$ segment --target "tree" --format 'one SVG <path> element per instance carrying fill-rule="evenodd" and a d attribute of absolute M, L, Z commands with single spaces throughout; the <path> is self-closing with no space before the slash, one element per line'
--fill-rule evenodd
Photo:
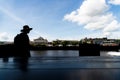
<path fill-rule="evenodd" d="M 71 41 L 71 45 L 74 46 L 75 46 L 79 45 L 79 41 Z"/>
<path fill-rule="evenodd" d="M 58 46 L 62 43 L 61 42 L 60 40 L 55 40 L 57 41 L 53 41 L 53 46 Z"/>
<path fill-rule="evenodd" d="M 69 45 L 70 42 L 68 41 L 63 41 L 62 44 L 64 47 L 68 45 Z"/>

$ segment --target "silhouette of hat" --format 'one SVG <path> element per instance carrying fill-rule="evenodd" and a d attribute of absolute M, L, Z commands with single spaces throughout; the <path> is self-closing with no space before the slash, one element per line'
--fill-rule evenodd
<path fill-rule="evenodd" d="M 24 25 L 22 30 L 20 31 L 29 31 L 33 29 L 31 27 L 30 29 L 28 25 Z"/>

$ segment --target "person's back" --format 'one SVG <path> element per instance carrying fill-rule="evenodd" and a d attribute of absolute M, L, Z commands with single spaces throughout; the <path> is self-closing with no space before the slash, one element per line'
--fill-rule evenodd
<path fill-rule="evenodd" d="M 22 29 L 20 34 L 16 34 L 18 35 L 14 38 L 14 43 L 17 53 L 16 51 L 15 56 L 22 57 L 30 57 L 30 51 L 29 38 L 27 34 L 28 34 L 31 29 L 32 31 L 32 28 L 30 28 L 27 26 L 28 27 L 24 26 L 23 29 L 23 31 Z"/>
<path fill-rule="evenodd" d="M 14 44 L 17 52 L 16 53 L 15 52 L 16 56 L 26 57 L 30 57 L 30 52 L 29 43 L 29 39 L 28 35 L 21 33 L 17 35 L 14 40 Z"/>

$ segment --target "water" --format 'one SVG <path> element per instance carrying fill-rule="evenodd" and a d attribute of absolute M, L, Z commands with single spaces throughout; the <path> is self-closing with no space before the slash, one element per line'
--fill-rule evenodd
<path fill-rule="evenodd" d="M 75 50 L 47 50 L 45 51 L 31 51 L 32 58 L 33 57 L 43 57 L 46 59 L 42 60 L 41 59 L 41 64 L 44 63 L 43 65 L 38 68 L 44 69 L 51 70 L 51 71 L 47 71 L 47 74 L 51 76 L 49 77 L 44 77 L 45 78 L 50 78 L 45 80 L 49 80 L 67 80 L 120 80 L 120 60 L 119 55 L 120 57 L 120 52 L 110 51 L 102 51 L 100 52 L 100 56 L 96 56 L 92 57 L 92 56 L 83 57 L 79 57 L 79 51 Z M 59 57 L 59 59 L 57 58 L 54 57 Z M 49 56 L 51 58 L 48 58 Z M 52 71 L 53 69 L 53 72 L 50 72 Z M 41 73 L 44 74 L 43 72 Z M 45 58 L 46 56 L 47 58 Z M 45 64 L 46 62 L 46 66 Z M 46 76 L 46 74 L 44 75 Z M 42 78 L 43 76 L 42 74 Z M 72 58 L 73 57 L 75 58 Z M 49 59 L 51 60 L 48 60 Z"/>
<path fill-rule="evenodd" d="M 100 56 L 88 57 L 79 57 L 79 51 L 75 50 L 46 50 L 42 51 L 31 51 L 31 57 L 27 66 L 28 70 L 27 72 L 23 72 L 17 67 L 20 65 L 15 65 L 12 60 L 14 59 L 10 58 L 8 63 L 3 63 L 1 58 L 0 63 L 0 80 L 24 80 L 22 79 L 29 80 L 120 80 L 120 59 L 119 57 L 115 58 L 117 57 L 115 56 L 120 56 L 120 52 L 111 51 L 107 52 L 100 52 Z M 111 57 L 108 57 L 109 56 Z"/>
<path fill-rule="evenodd" d="M 79 55 L 79 53 L 76 49 L 76 51 L 70 50 L 46 50 L 42 51 L 31 51 L 32 58 L 33 57 L 72 57 L 73 56 L 74 57 Z"/>
<path fill-rule="evenodd" d="M 79 51 L 77 50 L 45 50 L 41 51 L 31 51 L 31 56 L 34 57 L 75 57 L 79 56 Z M 120 56 L 120 52 L 110 51 L 101 51 L 100 54 L 100 56 Z"/>

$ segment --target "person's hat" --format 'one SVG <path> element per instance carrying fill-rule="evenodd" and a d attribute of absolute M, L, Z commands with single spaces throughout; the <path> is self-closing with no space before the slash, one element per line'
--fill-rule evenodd
<path fill-rule="evenodd" d="M 33 29 L 31 27 L 30 29 L 28 25 L 24 25 L 22 30 L 20 31 L 29 31 Z"/>

